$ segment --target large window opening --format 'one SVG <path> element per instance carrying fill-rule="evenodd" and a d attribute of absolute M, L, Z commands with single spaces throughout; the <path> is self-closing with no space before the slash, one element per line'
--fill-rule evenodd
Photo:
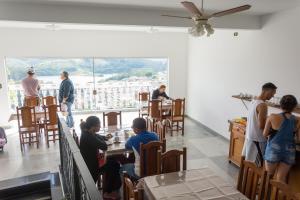
<path fill-rule="evenodd" d="M 26 72 L 29 67 L 34 67 L 36 73 L 36 77 L 40 82 L 41 89 L 40 92 L 40 97 L 51 95 L 57 96 L 60 83 L 60 73 L 63 71 L 68 71 L 75 87 L 75 100 L 74 107 L 75 111 L 87 111 L 113 109 L 125 109 L 136 108 L 137 105 L 136 96 L 139 91 L 150 91 L 162 84 L 168 85 L 168 68 L 169 62 L 167 58 L 11 58 L 6 58 L 6 64 L 8 80 L 10 108 L 14 113 L 16 106 L 22 106 L 24 97 L 23 93 L 23 89 L 21 85 L 21 80 L 27 76 Z"/>

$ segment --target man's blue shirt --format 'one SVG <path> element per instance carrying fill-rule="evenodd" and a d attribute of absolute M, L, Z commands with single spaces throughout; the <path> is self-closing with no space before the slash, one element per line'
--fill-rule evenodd
<path fill-rule="evenodd" d="M 152 141 L 158 141 L 159 139 L 157 134 L 152 132 L 144 131 L 136 135 L 129 138 L 125 145 L 126 149 L 131 150 L 133 149 L 133 146 L 140 154 L 140 143 L 146 144 Z"/>

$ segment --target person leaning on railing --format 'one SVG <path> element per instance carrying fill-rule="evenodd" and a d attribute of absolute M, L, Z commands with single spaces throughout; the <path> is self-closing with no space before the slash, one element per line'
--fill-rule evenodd
<path fill-rule="evenodd" d="M 81 131 L 82 131 L 80 139 L 80 151 L 91 174 L 95 182 L 97 181 L 100 171 L 99 167 L 98 160 L 99 149 L 103 151 L 107 151 L 107 145 L 105 141 L 112 137 L 110 136 L 112 135 L 104 136 L 103 136 L 96 134 L 100 129 L 100 119 L 95 116 L 91 116 L 81 123 Z"/>

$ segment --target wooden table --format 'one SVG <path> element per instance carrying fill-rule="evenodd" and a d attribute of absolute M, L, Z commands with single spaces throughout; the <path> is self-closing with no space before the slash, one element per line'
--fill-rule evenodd
<path fill-rule="evenodd" d="M 128 152 L 133 152 L 131 151 L 126 149 L 125 146 L 125 145 L 127 141 L 131 136 L 135 135 L 132 130 L 128 127 L 127 126 L 120 128 L 115 127 L 117 126 L 112 126 L 101 131 L 100 134 L 100 135 L 104 135 L 111 134 L 114 136 L 108 142 L 108 148 L 106 152 L 106 156 L 109 156 L 122 154 Z M 114 142 L 116 135 L 120 139 L 118 143 L 116 143 Z M 128 134 L 125 134 L 125 131 L 128 130 Z"/>
<path fill-rule="evenodd" d="M 163 101 L 162 102 L 162 110 L 171 110 L 172 106 L 172 101 L 170 100 L 165 100 Z M 148 101 L 142 101 L 144 102 L 139 102 L 138 104 L 138 108 L 140 109 L 144 109 L 148 108 Z"/>
<path fill-rule="evenodd" d="M 200 169 L 190 170 L 166 174 L 151 176 L 143 178 L 139 184 L 139 186 L 143 187 L 145 194 L 149 200 L 157 200 L 162 199 L 166 200 L 170 199 L 175 200 L 200 200 L 204 199 L 217 200 L 224 200 L 228 199 L 244 200 L 249 199 L 242 194 L 233 186 L 218 176 L 209 168 L 205 167 Z"/>

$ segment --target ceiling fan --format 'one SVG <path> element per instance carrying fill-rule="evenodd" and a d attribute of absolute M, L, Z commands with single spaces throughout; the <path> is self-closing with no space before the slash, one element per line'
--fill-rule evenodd
<path fill-rule="evenodd" d="M 227 15 L 232 14 L 250 9 L 252 5 L 245 5 L 226 10 L 219 12 L 218 12 L 211 14 L 205 14 L 204 11 L 203 4 L 203 0 L 202 1 L 201 11 L 199 10 L 193 2 L 185 1 L 181 2 L 182 5 L 188 10 L 191 15 L 190 17 L 177 16 L 171 15 L 162 15 L 162 16 L 178 18 L 189 19 L 193 20 L 194 24 L 194 26 L 189 29 L 189 33 L 197 37 L 201 36 L 207 33 L 207 37 L 214 33 L 214 29 L 212 27 L 208 22 L 209 19 L 215 17 L 221 17 Z"/>

